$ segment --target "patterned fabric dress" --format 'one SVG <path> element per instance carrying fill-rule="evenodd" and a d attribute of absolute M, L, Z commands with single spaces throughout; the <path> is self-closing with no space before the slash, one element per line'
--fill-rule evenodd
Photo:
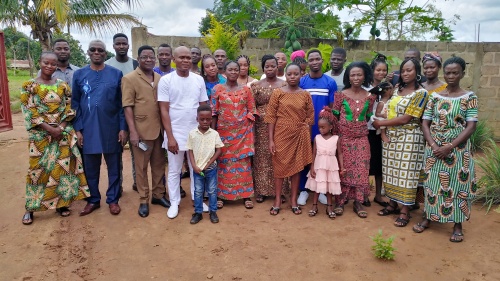
<path fill-rule="evenodd" d="M 341 194 L 341 182 L 339 174 L 339 167 L 336 155 L 337 147 L 339 136 L 335 135 L 331 136 L 327 141 L 323 136 L 319 134 L 315 137 L 316 149 L 316 156 L 314 160 L 314 170 L 316 174 L 315 178 L 310 177 L 310 171 L 308 174 L 308 179 L 305 186 L 308 189 L 317 193 L 329 193 L 335 195 Z"/>
<path fill-rule="evenodd" d="M 219 84 L 214 87 L 211 99 L 212 107 L 212 115 L 218 117 L 217 125 L 217 129 L 224 145 L 221 156 L 218 159 L 218 198 L 225 200 L 235 200 L 246 198 L 253 197 L 254 191 L 250 156 L 254 156 L 254 142 L 253 123 L 255 119 L 254 114 L 257 114 L 253 97 L 251 91 L 248 87 L 244 86 L 235 91 L 231 92 L 227 91 L 225 84 Z"/>
<path fill-rule="evenodd" d="M 262 87 L 253 82 L 251 87 L 259 116 L 256 120 L 254 125 L 255 133 L 255 154 L 253 158 L 253 176 L 255 189 L 256 193 L 265 196 L 275 196 L 274 179 L 274 171 L 272 163 L 272 156 L 269 150 L 269 143 L 268 124 L 264 122 L 266 112 L 273 88 L 269 87 Z M 282 195 L 288 194 L 290 190 L 289 185 L 289 181 L 285 180 L 283 183 Z"/>
<path fill-rule="evenodd" d="M 386 134 L 390 140 L 390 143 L 383 143 L 383 179 L 386 196 L 392 200 L 405 205 L 414 205 L 420 173 L 423 164 L 424 144 L 424 140 L 420 120 L 429 96 L 427 91 L 423 89 L 418 90 L 405 96 L 398 96 L 398 89 L 396 89 L 388 104 L 388 120 L 403 115 L 409 115 L 413 117 L 409 123 L 400 126 L 386 127 Z"/>
<path fill-rule="evenodd" d="M 335 97 L 333 109 L 334 115 L 338 116 L 339 134 L 342 139 L 340 148 L 343 154 L 344 166 L 346 173 L 341 179 L 342 194 L 335 200 L 342 205 L 345 200 L 354 200 L 360 202 L 364 202 L 364 196 L 370 193 L 369 175 L 370 163 L 370 146 L 368 138 L 368 129 L 367 124 L 373 111 L 372 109 L 377 95 L 368 94 L 363 100 L 355 100 L 349 97 L 342 92 L 338 92 Z"/>
<path fill-rule="evenodd" d="M 69 206 L 75 200 L 83 199 L 90 196 L 79 150 L 76 145 L 77 140 L 75 132 L 71 124 L 67 123 L 63 137 L 58 141 L 53 140 L 49 133 L 37 125 L 44 123 L 52 123 L 56 124 L 73 119 L 75 114 L 67 101 L 70 94 L 69 86 L 61 80 L 57 80 L 56 84 L 52 85 L 39 84 L 34 79 L 23 83 L 21 94 L 21 101 L 25 124 L 29 137 L 29 167 L 26 179 L 26 211 L 41 211 Z"/>
<path fill-rule="evenodd" d="M 472 157 L 470 139 L 451 150 L 450 156 L 443 160 L 434 157 L 431 146 L 427 145 L 425 149 L 424 185 L 425 197 L 425 212 L 428 220 L 444 223 L 448 222 L 461 223 L 470 218 L 471 202 L 477 191 L 474 164 Z M 442 146 L 452 142 L 465 128 L 467 121 L 478 121 L 477 96 L 471 91 L 459 97 L 451 98 L 434 93 L 430 97 L 422 119 L 432 120 L 430 128 L 432 137 L 438 146 Z"/>
<path fill-rule="evenodd" d="M 275 89 L 271 96 L 264 120 L 265 123 L 275 123 L 274 140 L 276 151 L 273 157 L 274 177 L 279 178 L 285 178 L 296 174 L 302 171 L 306 165 L 312 163 L 312 150 L 310 138 L 310 128 L 314 123 L 314 110 L 310 94 L 306 91 L 295 92 L 291 93 L 285 92 L 281 89 Z"/>

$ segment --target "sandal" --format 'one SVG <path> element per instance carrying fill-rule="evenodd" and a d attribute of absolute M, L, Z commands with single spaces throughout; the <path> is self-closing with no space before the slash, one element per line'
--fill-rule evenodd
<path fill-rule="evenodd" d="M 272 206 L 270 210 L 270 215 L 271 215 L 275 216 L 279 214 L 280 210 L 280 207 L 276 207 Z"/>
<path fill-rule="evenodd" d="M 427 225 L 423 225 L 422 223 L 417 223 L 417 224 L 412 227 L 414 228 L 412 228 L 415 233 L 420 233 L 424 232 L 427 228 L 429 228 L 428 224 L 430 223 L 428 221 Z"/>
<path fill-rule="evenodd" d="M 300 215 L 302 212 L 301 213 L 301 208 L 298 206 L 294 207 L 293 205 L 291 208 L 292 212 L 296 215 Z"/>
<path fill-rule="evenodd" d="M 371 203 L 369 199 L 366 199 L 362 204 L 362 205 L 367 207 L 371 207 Z"/>
<path fill-rule="evenodd" d="M 27 212 L 23 215 L 22 222 L 25 225 L 29 225 L 33 223 L 34 215 L 33 217 L 33 212 Z"/>
<path fill-rule="evenodd" d="M 222 209 L 224 205 L 224 201 L 221 200 L 217 200 L 217 209 Z"/>
<path fill-rule="evenodd" d="M 459 233 L 453 232 L 452 235 L 449 240 L 451 241 L 449 242 L 457 243 L 462 242 L 464 238 L 463 237 L 463 233 Z"/>
<path fill-rule="evenodd" d="M 333 211 L 337 216 L 339 216 L 343 215 L 344 209 L 343 205 L 336 205 Z"/>
<path fill-rule="evenodd" d="M 56 212 L 62 217 L 66 217 L 70 216 L 71 213 L 69 208 L 67 207 L 62 207 L 60 208 L 56 208 Z"/>
<path fill-rule="evenodd" d="M 400 213 L 400 215 L 404 215 L 408 218 L 407 219 L 401 218 L 401 216 L 396 219 L 394 224 L 395 224 L 396 227 L 404 227 L 409 223 L 411 216 L 410 216 L 406 213 Z"/>
<path fill-rule="evenodd" d="M 399 214 L 400 212 L 400 211 L 399 207 L 394 207 L 389 204 L 388 205 L 388 206 L 381 210 L 377 213 L 380 216 L 387 216 L 393 214 Z M 388 209 L 389 207 L 393 209 L 392 210 Z"/>
<path fill-rule="evenodd" d="M 252 199 L 247 198 L 245 199 L 244 200 L 244 204 L 246 209 L 252 209 L 254 207 L 253 203 L 254 202 L 250 200 Z"/>
<path fill-rule="evenodd" d="M 337 215 L 336 215 L 335 211 L 328 211 L 329 208 L 334 206 L 331 204 L 329 205 L 327 205 L 326 213 L 330 219 L 335 219 Z"/>
<path fill-rule="evenodd" d="M 384 201 L 380 201 L 375 198 L 374 198 L 373 202 L 374 202 L 385 208 L 385 207 L 389 206 L 389 203 Z"/>
<path fill-rule="evenodd" d="M 357 201 L 355 201 L 353 205 L 353 211 L 359 216 L 357 217 L 363 218 L 367 218 L 368 213 L 364 210 L 360 210 L 356 207 L 360 205 L 361 204 Z M 361 205 L 363 205 L 362 203 Z"/>
<path fill-rule="evenodd" d="M 265 200 L 265 196 L 264 196 L 260 194 L 259 193 L 256 197 L 256 199 L 255 199 L 257 203 L 263 203 Z"/>
<path fill-rule="evenodd" d="M 308 212 L 309 216 L 311 217 L 315 216 L 318 212 L 317 204 L 318 206 L 317 202 L 316 204 L 311 204 L 314 206 L 316 206 L 316 208 L 312 209 Z"/>

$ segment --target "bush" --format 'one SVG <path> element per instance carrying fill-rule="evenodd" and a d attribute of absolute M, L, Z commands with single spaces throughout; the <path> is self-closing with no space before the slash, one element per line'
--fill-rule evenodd
<path fill-rule="evenodd" d="M 472 134 L 470 138 L 471 146 L 472 151 L 474 152 L 478 150 L 485 151 L 485 150 L 489 145 L 493 139 L 493 131 L 487 124 L 485 120 L 480 120 L 476 125 L 476 129 L 474 133 Z"/>
<path fill-rule="evenodd" d="M 478 201 L 483 202 L 483 207 L 486 207 L 487 214 L 493 205 L 500 204 L 500 149 L 491 138 L 484 150 L 485 154 L 484 157 L 479 158 L 477 162 L 479 166 L 482 170 L 484 174 L 480 179 L 478 183 L 480 188 L 478 190 L 474 201 Z"/>
<path fill-rule="evenodd" d="M 370 238 L 376 243 L 374 244 L 376 245 L 372 246 L 372 250 L 375 256 L 376 257 L 380 259 L 389 260 L 394 260 L 395 255 L 394 252 L 397 249 L 392 246 L 392 242 L 393 242 L 395 237 L 393 236 L 390 237 L 386 239 L 383 238 L 382 234 L 382 230 L 379 229 L 379 230 L 378 234 Z"/>
<path fill-rule="evenodd" d="M 232 27 L 220 22 L 211 14 L 210 24 L 211 26 L 207 33 L 203 34 L 204 36 L 202 39 L 211 51 L 212 52 L 218 49 L 222 49 L 226 51 L 226 54 L 229 60 L 234 60 L 239 50 L 240 40 L 239 35 Z"/>

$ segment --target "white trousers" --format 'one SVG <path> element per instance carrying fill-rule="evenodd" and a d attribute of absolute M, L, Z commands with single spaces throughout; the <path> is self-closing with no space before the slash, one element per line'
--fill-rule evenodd
<path fill-rule="evenodd" d="M 180 178 L 183 166 L 184 156 L 187 151 L 179 151 L 176 155 L 167 150 L 168 160 L 168 177 L 167 181 L 170 204 L 175 205 L 179 205 L 181 200 L 180 191 Z M 194 185 L 192 164 L 187 156 L 190 173 L 190 183 L 191 197 L 194 201 Z"/>

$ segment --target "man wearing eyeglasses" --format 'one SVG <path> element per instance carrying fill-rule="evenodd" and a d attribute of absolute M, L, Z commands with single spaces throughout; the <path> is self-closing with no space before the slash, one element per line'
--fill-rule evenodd
<path fill-rule="evenodd" d="M 166 208 L 170 208 L 170 203 L 165 197 L 166 189 L 163 183 L 163 178 L 165 171 L 165 163 L 164 150 L 162 149 L 163 137 L 161 129 L 161 123 L 160 112 L 157 100 L 157 87 L 161 76 L 153 70 L 156 60 L 154 49 L 150 46 L 145 45 L 138 48 L 138 54 L 139 67 L 122 78 L 122 105 L 124 108 L 126 120 L 129 128 L 130 136 L 130 145 L 135 157 L 135 166 L 137 186 L 140 197 L 140 201 L 138 213 L 140 217 L 147 217 L 149 214 L 149 202 L 148 165 L 151 164 L 151 170 L 152 184 L 151 182 L 152 195 L 151 204 L 160 205 Z"/>
<path fill-rule="evenodd" d="M 84 169 L 91 195 L 87 200 L 87 204 L 80 214 L 81 216 L 88 215 L 100 207 L 100 200 L 99 183 L 101 160 L 104 155 L 108 172 L 108 187 L 106 193 L 106 202 L 109 206 L 110 213 L 117 216 L 121 210 L 118 204 L 120 196 L 120 166 L 123 147 L 127 140 L 127 126 L 122 105 L 121 79 L 123 75 L 121 71 L 104 63 L 106 56 L 106 48 L 104 42 L 97 40 L 92 40 L 89 45 L 87 53 L 90 59 L 90 64 L 76 71 L 73 76 L 73 91 L 71 106 L 77 113 L 73 123 L 77 136 L 77 145 L 82 148 Z"/>

